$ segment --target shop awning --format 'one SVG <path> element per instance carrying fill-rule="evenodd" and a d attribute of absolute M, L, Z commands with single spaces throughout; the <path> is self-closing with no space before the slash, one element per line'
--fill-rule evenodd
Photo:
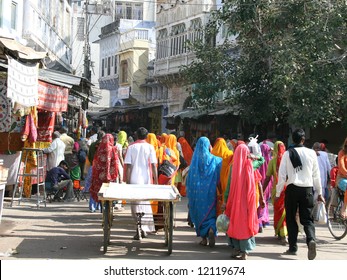
<path fill-rule="evenodd" d="M 15 53 L 19 58 L 29 60 L 40 60 L 46 57 L 48 53 L 44 52 L 38 52 L 31 48 L 23 45 L 21 44 L 17 41 L 13 39 L 9 38 L 0 37 L 0 47 L 4 47 Z"/>
<path fill-rule="evenodd" d="M 137 110 L 139 109 L 139 105 L 130 105 L 128 106 L 118 106 L 110 108 L 104 108 L 97 111 L 87 111 L 87 115 L 94 119 L 105 117 L 112 114 L 119 113 L 123 113 L 128 112 L 133 110 Z"/>
<path fill-rule="evenodd" d="M 213 116 L 214 115 L 219 115 L 232 114 L 236 115 L 236 113 L 234 109 L 229 107 L 227 108 L 219 109 L 211 112 L 207 115 Z"/>
<path fill-rule="evenodd" d="M 164 118 L 173 118 L 180 117 L 181 119 L 188 118 L 196 119 L 203 116 L 208 114 L 209 113 L 205 110 L 191 109 L 188 109 L 184 110 L 171 113 L 163 117 Z"/>
<path fill-rule="evenodd" d="M 69 73 L 63 72 L 58 71 L 50 69 L 39 69 L 39 80 L 45 81 L 49 83 L 55 84 L 66 87 L 71 89 L 70 94 L 89 100 L 89 97 L 92 96 L 92 92 L 91 87 L 93 84 L 83 77 L 80 77 Z"/>

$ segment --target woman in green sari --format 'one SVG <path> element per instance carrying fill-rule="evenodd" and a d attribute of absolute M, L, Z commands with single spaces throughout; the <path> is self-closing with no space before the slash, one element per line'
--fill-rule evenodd
<path fill-rule="evenodd" d="M 267 168 L 266 177 L 263 187 L 264 193 L 273 175 L 273 184 L 271 197 L 274 208 L 274 224 L 275 234 L 281 242 L 285 245 L 287 241 L 287 237 L 288 233 L 286 223 L 286 215 L 284 203 L 285 189 L 282 192 L 280 197 L 275 201 L 276 187 L 278 180 L 278 171 L 281 160 L 286 148 L 283 142 L 279 141 L 274 143 L 273 156 L 269 163 Z"/>

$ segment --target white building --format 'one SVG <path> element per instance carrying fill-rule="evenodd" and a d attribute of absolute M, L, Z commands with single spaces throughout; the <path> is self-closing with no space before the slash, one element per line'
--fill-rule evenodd
<path fill-rule="evenodd" d="M 157 24 L 156 28 L 157 32 L 157 52 L 154 67 L 154 74 L 155 78 L 168 87 L 168 94 L 169 102 L 168 113 L 173 113 L 182 110 L 184 103 L 189 95 L 189 89 L 190 85 L 185 85 L 179 76 L 179 70 L 181 66 L 190 64 L 194 59 L 194 53 L 188 51 L 186 45 L 187 41 L 193 42 L 197 39 L 201 38 L 202 34 L 199 28 L 203 27 L 207 22 L 209 17 L 209 13 L 217 8 L 216 0 L 186 0 L 182 1 L 168 0 L 164 3 L 158 4 L 157 20 Z"/>
<path fill-rule="evenodd" d="M 0 2 L 0 36 L 5 37 L 12 38 L 18 41 L 23 44 L 27 43 L 22 39 L 23 19 L 23 0 L 4 0 Z"/>
<path fill-rule="evenodd" d="M 27 45 L 37 51 L 48 51 L 48 57 L 45 62 L 45 63 L 48 68 L 66 72 L 71 72 L 71 39 L 71 27 L 72 13 L 70 1 L 64 0 L 23 0 L 23 14 L 22 37 L 27 41 Z"/>
<path fill-rule="evenodd" d="M 97 42 L 100 46 L 99 69 L 98 81 L 103 99 L 109 98 L 109 107 L 137 102 L 144 102 L 145 98 L 141 92 L 140 85 L 144 83 L 147 76 L 147 70 L 148 62 L 155 58 L 155 2 L 147 1 L 131 0 L 129 1 L 111 1 L 111 13 L 114 20 L 113 22 L 102 27 Z M 131 95 L 135 100 L 129 100 Z"/>

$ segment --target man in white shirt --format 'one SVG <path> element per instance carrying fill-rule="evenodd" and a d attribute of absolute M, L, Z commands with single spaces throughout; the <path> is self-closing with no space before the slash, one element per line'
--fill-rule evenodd
<path fill-rule="evenodd" d="M 87 139 L 87 144 L 89 148 L 92 143 L 97 141 L 98 131 L 99 131 L 98 127 L 94 126 L 91 128 L 90 135 L 90 136 L 88 140 Z"/>
<path fill-rule="evenodd" d="M 53 168 L 58 166 L 60 162 L 64 160 L 65 145 L 63 141 L 60 138 L 60 133 L 57 131 L 55 131 L 52 136 L 53 141 L 52 142 L 49 147 L 44 149 L 42 153 L 48 154 L 47 157 L 47 171 L 48 171 Z"/>
<path fill-rule="evenodd" d="M 125 157 L 124 162 L 126 170 L 126 184 L 158 184 L 157 163 L 157 159 L 154 147 L 145 140 L 147 137 L 148 133 L 147 129 L 140 127 L 136 132 L 138 140 L 128 146 Z M 155 230 L 152 209 L 149 201 L 140 201 L 132 204 L 131 208 L 133 216 L 137 222 L 137 232 L 133 239 L 139 240 L 143 237 L 146 237 L 147 232 L 154 232 Z"/>
<path fill-rule="evenodd" d="M 321 146 L 319 142 L 315 142 L 313 145 L 312 149 L 316 152 L 317 156 L 320 173 L 322 189 L 322 194 L 325 200 L 328 200 L 329 192 L 328 187 L 329 189 L 329 183 L 328 185 L 329 179 L 330 171 L 332 167 L 329 160 L 328 153 L 324 151 L 321 150 Z"/>
<path fill-rule="evenodd" d="M 280 164 L 278 178 L 278 183 L 276 187 L 276 198 L 278 198 L 286 185 L 285 196 L 285 201 L 286 219 L 288 231 L 288 235 L 289 249 L 283 254 L 290 255 L 296 255 L 298 249 L 297 245 L 298 227 L 296 220 L 296 215 L 299 208 L 300 223 L 303 225 L 306 236 L 306 241 L 308 248 L 308 259 L 313 260 L 316 256 L 315 226 L 311 212 L 314 205 L 314 192 L 318 195 L 317 200 L 326 203 L 323 197 L 317 156 L 314 150 L 304 147 L 303 144 L 305 140 L 305 133 L 303 129 L 298 129 L 293 132 L 292 137 L 294 146 L 289 148 L 284 154 Z"/>

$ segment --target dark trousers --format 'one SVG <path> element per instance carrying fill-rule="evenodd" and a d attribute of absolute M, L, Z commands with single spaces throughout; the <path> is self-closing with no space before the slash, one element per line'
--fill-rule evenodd
<path fill-rule="evenodd" d="M 297 248 L 298 226 L 296 220 L 297 209 L 299 211 L 300 223 L 303 225 L 306 236 L 306 243 L 308 244 L 311 240 L 315 240 L 315 228 L 312 213 L 313 203 L 314 205 L 313 196 L 313 187 L 299 187 L 292 184 L 287 186 L 285 193 L 285 200 L 286 220 L 288 232 L 289 251 L 297 251 L 298 247 Z"/>

